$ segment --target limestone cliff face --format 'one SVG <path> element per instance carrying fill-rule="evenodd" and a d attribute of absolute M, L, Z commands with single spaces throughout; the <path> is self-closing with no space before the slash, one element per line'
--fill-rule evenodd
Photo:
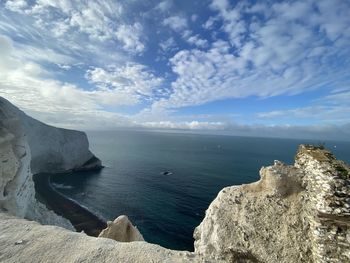
<path fill-rule="evenodd" d="M 91 169 L 95 167 L 100 168 L 101 164 L 100 160 L 93 155 L 89 149 L 89 145 L 86 134 L 83 132 L 53 127 L 45 124 L 32 118 L 4 99 L 0 97 L 0 109 L 2 122 L 7 123 L 16 121 L 21 128 L 25 136 L 31 152 L 31 170 L 33 174 L 48 172 L 51 173 L 73 170 L 82 170 L 85 168 Z"/>
<path fill-rule="evenodd" d="M 294 166 L 286 165 L 276 160 L 273 166 L 262 168 L 260 172 L 261 177 L 260 181 L 251 184 L 224 188 L 206 211 L 205 219 L 195 231 L 195 252 L 208 257 L 224 260 L 228 262 L 350 262 L 350 215 L 349 211 L 350 203 L 350 169 L 345 163 L 336 160 L 331 153 L 321 148 L 303 145 L 299 148 Z"/>
<path fill-rule="evenodd" d="M 77 169 L 85 169 L 85 163 L 91 168 L 101 166 L 100 161 L 88 150 L 88 143 L 85 133 L 61 129 L 46 125 L 28 116 L 4 99 L 0 97 L 0 209 L 17 216 L 35 220 L 44 224 L 50 224 L 59 225 L 70 229 L 74 229 L 68 220 L 58 216 L 36 200 L 33 180 L 32 175 L 36 173 L 47 172 L 56 172 Z"/>
<path fill-rule="evenodd" d="M 315 262 L 350 262 L 350 168 L 344 162 L 337 160 L 329 151 L 315 147 L 300 146 L 296 158 L 295 166 L 304 172 L 303 183 L 305 190 L 303 203 L 307 212 L 306 217 L 310 227 L 309 232 L 312 256 Z"/>
<path fill-rule="evenodd" d="M 11 212 L 21 217 L 26 215 L 29 202 L 26 201 L 34 199 L 34 187 L 32 179 L 31 181 L 30 162 L 31 158 L 28 144 L 22 131 L 19 124 L 19 121 L 14 119 L 6 120 L 1 110 L 0 113 L 1 117 L 0 134 L 0 194 L 0 206 L 3 210 Z M 7 124 L 3 122 L 8 121 Z"/>

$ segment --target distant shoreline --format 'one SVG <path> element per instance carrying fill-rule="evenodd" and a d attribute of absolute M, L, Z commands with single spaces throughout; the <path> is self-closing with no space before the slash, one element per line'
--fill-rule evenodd
<path fill-rule="evenodd" d="M 91 212 L 65 196 L 53 188 L 50 182 L 50 178 L 53 174 L 42 173 L 44 174 L 37 174 L 33 176 L 37 198 L 42 202 L 50 209 L 54 211 L 57 214 L 69 220 L 76 230 L 78 232 L 84 231 L 87 235 L 94 236 L 98 236 L 102 229 L 106 228 L 107 225 L 106 222 L 101 219 L 97 216 Z"/>

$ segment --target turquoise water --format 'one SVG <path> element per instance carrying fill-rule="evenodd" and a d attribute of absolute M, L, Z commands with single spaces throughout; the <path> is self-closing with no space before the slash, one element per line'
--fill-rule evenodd
<path fill-rule="evenodd" d="M 111 220 L 122 214 L 126 214 L 139 229 L 147 241 L 174 249 L 180 249 L 193 250 L 193 230 L 201 221 L 209 204 L 223 187 L 255 181 L 259 179 L 259 168 L 270 165 L 277 159 L 292 164 L 297 147 L 301 143 L 318 143 L 318 141 L 306 140 L 272 139 L 225 136 L 202 135 L 128 131 L 114 131 L 112 132 L 92 132 L 88 133 L 91 149 L 103 162 L 106 168 L 99 172 L 69 174 L 55 178 L 55 184 L 58 190 L 86 207 L 104 219 Z M 350 143 L 326 142 L 326 147 L 331 148 L 337 157 L 350 163 Z M 165 171 L 171 172 L 164 176 Z"/>

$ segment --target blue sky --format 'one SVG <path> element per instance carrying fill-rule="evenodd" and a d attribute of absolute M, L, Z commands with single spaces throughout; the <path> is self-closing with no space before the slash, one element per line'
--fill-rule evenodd
<path fill-rule="evenodd" d="M 343 0 L 263 1 L 228 1 L 224 0 L 198 1 L 121 1 L 101 0 L 91 1 L 55 0 L 4 1 L 0 2 L 0 95 L 8 99 L 29 114 L 47 123 L 68 128 L 91 129 L 111 129 L 123 127 L 202 130 L 231 133 L 248 129 L 259 135 L 261 129 L 271 131 L 274 135 L 311 133 L 338 138 L 349 139 L 350 107 L 350 2 Z"/>

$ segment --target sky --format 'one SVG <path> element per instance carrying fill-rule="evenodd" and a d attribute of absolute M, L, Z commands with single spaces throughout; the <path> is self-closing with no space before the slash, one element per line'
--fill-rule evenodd
<path fill-rule="evenodd" d="M 61 127 L 88 130 L 102 130 L 124 128 L 184 130 L 243 135 L 258 135 L 284 137 L 308 137 L 350 140 L 350 0 L 254 1 L 202 0 L 172 0 L 158 1 L 130 0 L 126 1 L 98 0 L 92 1 L 84 0 L 0 0 L 0 95 L 13 103 L 30 115 L 46 123 Z"/>

